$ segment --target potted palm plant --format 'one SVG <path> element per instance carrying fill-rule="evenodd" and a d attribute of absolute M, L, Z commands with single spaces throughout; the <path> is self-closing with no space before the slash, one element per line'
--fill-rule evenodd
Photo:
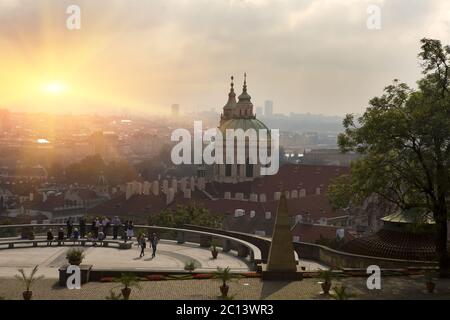
<path fill-rule="evenodd" d="M 211 251 L 212 257 L 213 259 L 217 259 L 218 253 L 219 253 L 217 249 L 218 244 L 216 240 L 213 240 L 211 243 Z"/>
<path fill-rule="evenodd" d="M 124 300 L 129 300 L 129 299 L 131 292 L 131 287 L 135 287 L 140 288 L 139 284 L 138 279 L 134 274 L 130 273 L 122 273 L 120 278 L 117 280 L 124 286 L 121 290 L 122 295 Z"/>
<path fill-rule="evenodd" d="M 228 296 L 229 287 L 227 283 L 233 279 L 233 276 L 230 270 L 230 266 L 223 269 L 219 267 L 218 266 L 217 270 L 214 275 L 214 278 L 218 279 L 222 281 L 222 286 L 220 286 L 220 289 L 222 297 L 223 298 L 229 297 Z"/>
<path fill-rule="evenodd" d="M 31 272 L 29 276 L 26 275 L 24 269 L 18 269 L 20 275 L 16 275 L 15 277 L 21 281 L 22 281 L 25 286 L 26 290 L 23 292 L 23 296 L 24 300 L 31 300 L 32 296 L 31 286 L 35 283 L 34 282 L 43 278 L 43 276 L 36 277 L 36 274 L 38 270 L 38 266 L 36 265 Z"/>
<path fill-rule="evenodd" d="M 430 271 L 429 271 L 425 273 L 426 286 L 428 294 L 429 293 L 433 293 L 435 289 L 436 284 L 434 280 L 434 273 Z"/>
<path fill-rule="evenodd" d="M 339 286 L 341 287 L 334 287 L 333 290 L 334 291 L 331 295 L 332 298 L 336 300 L 347 300 L 353 297 L 354 297 L 354 295 L 350 293 L 347 292 L 347 287 L 343 285 Z"/>
<path fill-rule="evenodd" d="M 332 284 L 332 279 L 333 275 L 332 270 L 321 270 L 319 276 L 322 280 L 322 282 L 320 282 L 323 292 L 323 294 L 328 295 Z"/>
<path fill-rule="evenodd" d="M 194 260 L 192 260 L 188 262 L 187 261 L 184 268 L 185 270 L 190 272 L 191 273 L 195 270 L 197 266 L 196 265 L 196 264 Z"/>
<path fill-rule="evenodd" d="M 66 255 L 66 258 L 71 265 L 80 265 L 84 258 L 85 257 L 83 251 L 79 249 L 75 248 L 69 249 Z"/>

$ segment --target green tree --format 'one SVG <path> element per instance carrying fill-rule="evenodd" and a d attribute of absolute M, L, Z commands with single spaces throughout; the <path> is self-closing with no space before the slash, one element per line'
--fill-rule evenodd
<path fill-rule="evenodd" d="M 149 224 L 161 226 L 165 227 L 182 228 L 186 224 L 191 224 L 208 227 L 216 228 L 220 227 L 223 220 L 223 217 L 219 215 L 213 215 L 205 208 L 195 203 L 190 204 L 185 206 L 179 204 L 175 210 L 167 209 L 156 215 L 149 218 Z"/>
<path fill-rule="evenodd" d="M 348 176 L 340 177 L 333 182 L 328 190 L 331 200 L 335 207 L 343 207 L 352 201 L 359 202 L 374 193 L 406 210 L 412 208 L 422 214 L 432 213 L 435 221 L 436 251 L 442 276 L 448 275 L 450 270 L 447 241 L 448 198 L 450 191 L 450 107 L 449 85 L 450 46 L 443 46 L 439 40 L 422 39 L 420 57 L 424 76 L 417 83 L 417 89 L 413 89 L 395 79 L 393 84 L 386 87 L 382 96 L 373 98 L 364 114 L 356 119 L 354 115 L 347 115 L 343 122 L 345 130 L 338 138 L 338 144 L 343 152 L 352 150 L 363 154 L 361 158 L 353 162 Z"/>

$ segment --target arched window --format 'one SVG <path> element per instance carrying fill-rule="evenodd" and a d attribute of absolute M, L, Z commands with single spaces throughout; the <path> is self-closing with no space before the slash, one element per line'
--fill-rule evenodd
<path fill-rule="evenodd" d="M 251 164 L 250 165 L 249 160 L 247 157 L 246 162 L 246 177 L 250 178 L 253 177 L 253 164 Z"/>

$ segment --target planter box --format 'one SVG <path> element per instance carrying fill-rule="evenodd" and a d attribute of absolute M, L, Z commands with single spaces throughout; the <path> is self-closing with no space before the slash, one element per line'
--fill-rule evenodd
<path fill-rule="evenodd" d="M 131 249 L 132 247 L 132 242 L 123 242 L 119 243 L 119 249 Z"/>
<path fill-rule="evenodd" d="M 65 265 L 64 265 L 58 269 L 59 273 L 59 285 L 63 287 L 66 287 L 67 279 L 70 275 L 71 274 L 67 274 L 67 269 L 69 265 L 67 264 Z M 80 265 L 81 277 L 81 284 L 85 284 L 85 283 L 89 282 L 89 278 L 90 272 L 93 266 L 91 265 Z"/>

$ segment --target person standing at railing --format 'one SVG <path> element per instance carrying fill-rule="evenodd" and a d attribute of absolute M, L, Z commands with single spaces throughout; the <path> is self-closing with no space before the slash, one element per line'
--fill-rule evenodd
<path fill-rule="evenodd" d="M 52 229 L 49 229 L 47 233 L 47 246 L 51 246 L 51 244 L 54 239 L 53 232 L 52 234 Z"/>
<path fill-rule="evenodd" d="M 112 221 L 113 233 L 113 239 L 116 240 L 118 236 L 119 226 L 120 228 L 121 223 L 120 218 L 119 220 L 118 216 L 115 216 Z"/>
<path fill-rule="evenodd" d="M 59 241 L 63 241 L 64 239 L 64 232 L 63 228 L 60 228 L 58 232 L 58 239 Z"/>
<path fill-rule="evenodd" d="M 71 238 L 72 237 L 73 225 L 72 219 L 73 218 L 69 217 L 66 223 L 67 227 L 67 238 Z"/>
<path fill-rule="evenodd" d="M 81 217 L 79 221 L 79 228 L 80 234 L 80 238 L 85 238 L 86 232 L 86 222 L 84 218 L 85 217 Z"/>
<path fill-rule="evenodd" d="M 102 223 L 102 231 L 103 231 L 105 235 L 105 239 L 108 234 L 108 230 L 110 225 L 110 220 L 105 216 L 104 218 L 103 216 Z"/>
<path fill-rule="evenodd" d="M 132 238 L 134 235 L 134 228 L 133 221 L 130 220 L 128 223 L 127 230 L 127 235 L 126 233 L 127 239 L 132 239 Z"/>

